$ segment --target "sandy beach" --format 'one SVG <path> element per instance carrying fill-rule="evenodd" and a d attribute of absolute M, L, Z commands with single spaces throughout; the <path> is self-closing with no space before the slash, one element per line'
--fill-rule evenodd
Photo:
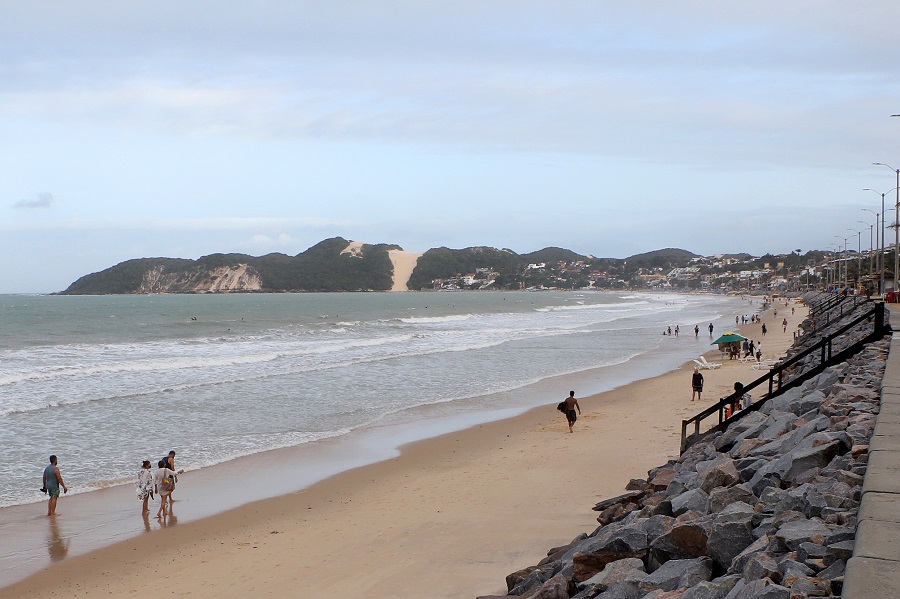
<path fill-rule="evenodd" d="M 647 470 L 677 456 L 681 422 L 731 391 L 734 381 L 750 382 L 762 374 L 748 364 L 726 360 L 721 368 L 705 371 L 704 401 L 691 402 L 692 363 L 658 377 L 637 382 L 606 393 L 579 399 L 583 412 L 572 435 L 555 406 L 569 391 L 561 388 L 547 406 L 507 420 L 486 424 L 406 446 L 399 457 L 334 476 L 300 492 L 256 502 L 210 518 L 174 526 L 86 554 L 66 558 L 39 573 L 0 591 L 0 598 L 49 596 L 53 591 L 79 598 L 136 596 L 145 592 L 164 597 L 262 597 L 471 598 L 483 594 L 505 594 L 505 575 L 541 560 L 547 550 L 597 526 L 594 502 L 622 492 L 629 479 L 646 476 Z M 780 301 L 763 315 L 769 333 L 763 338 L 758 323 L 739 328 L 747 337 L 763 341 L 764 357 L 779 357 L 790 346 L 796 325 L 806 314 L 798 304 L 794 315 Z M 58 518 L 70 517 L 63 497 Z M 706 358 L 722 361 L 714 346 Z M 784 333 L 780 322 L 785 316 L 791 325 Z M 682 336 L 693 337 L 684 324 Z M 749 315 L 760 300 L 744 310 Z M 190 472 L 181 484 L 190 485 Z"/>

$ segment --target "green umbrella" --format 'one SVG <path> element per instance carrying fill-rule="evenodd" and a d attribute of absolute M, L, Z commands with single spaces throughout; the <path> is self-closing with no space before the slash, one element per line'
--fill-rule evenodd
<path fill-rule="evenodd" d="M 747 339 L 747 338 L 735 333 L 731 332 L 727 332 L 724 334 L 715 341 L 711 343 L 712 345 L 717 344 L 731 343 L 736 342 L 740 342 Z"/>

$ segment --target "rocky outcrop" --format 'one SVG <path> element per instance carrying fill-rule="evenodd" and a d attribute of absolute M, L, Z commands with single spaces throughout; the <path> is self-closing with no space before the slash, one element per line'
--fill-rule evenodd
<path fill-rule="evenodd" d="M 867 468 L 868 446 L 880 405 L 879 392 L 889 340 L 874 342 L 845 363 L 830 368 L 803 384 L 767 402 L 759 412 L 749 414 L 724 431 L 700 440 L 679 458 L 648 472 L 648 477 L 629 482 L 630 492 L 595 505 L 600 526 L 590 534 L 579 536 L 566 547 L 554 549 L 543 562 L 508 583 L 509 596 L 618 599 L 687 599 L 800 598 L 840 596 L 845 565 L 852 554 L 863 476 Z"/>
<path fill-rule="evenodd" d="M 208 270 L 195 270 L 191 272 L 167 272 L 164 266 L 157 266 L 147 271 L 144 275 L 137 293 L 154 293 L 158 292 L 175 293 L 220 293 L 260 291 L 262 287 L 262 281 L 259 272 L 254 268 L 246 264 L 239 264 L 235 266 L 223 266 Z"/>

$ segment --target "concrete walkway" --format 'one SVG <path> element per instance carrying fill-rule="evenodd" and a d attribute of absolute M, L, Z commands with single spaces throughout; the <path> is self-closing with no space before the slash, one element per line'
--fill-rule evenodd
<path fill-rule="evenodd" d="M 878 597 L 900 596 L 900 333 L 892 338 L 881 391 L 881 408 L 870 444 L 868 466 L 864 481 L 853 556 L 847 563 L 842 598 L 847 599 L 867 599 Z"/>

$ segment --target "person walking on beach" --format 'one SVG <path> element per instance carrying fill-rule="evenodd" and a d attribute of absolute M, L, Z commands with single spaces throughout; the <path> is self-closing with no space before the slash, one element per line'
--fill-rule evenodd
<path fill-rule="evenodd" d="M 709 323 L 708 329 L 710 338 L 714 337 L 713 336 L 714 325 L 711 323 Z"/>
<path fill-rule="evenodd" d="M 153 497 L 154 483 L 150 460 L 144 460 L 138 475 L 136 486 L 137 498 L 142 501 L 142 514 L 149 514 L 148 504 L 148 500 Z"/>
<path fill-rule="evenodd" d="M 761 329 L 762 335 L 765 336 L 767 331 L 767 327 L 766 327 L 765 323 L 763 323 Z"/>
<path fill-rule="evenodd" d="M 167 460 L 164 458 L 158 462 L 158 468 L 154 474 L 154 486 L 158 495 L 160 496 L 161 505 L 157 513 L 157 519 L 160 519 L 167 515 L 171 493 L 175 486 L 175 477 L 179 474 L 185 473 L 183 469 L 177 472 L 170 469 L 167 465 Z"/>
<path fill-rule="evenodd" d="M 565 412 L 570 433 L 574 432 L 573 427 L 577 419 L 576 410 L 577 407 L 577 414 L 581 415 L 581 409 L 575 396 L 575 392 L 570 390 L 570 395 L 565 400 L 566 408 Z"/>
<path fill-rule="evenodd" d="M 787 333 L 786 332 L 786 329 L 788 324 L 786 318 L 784 318 L 782 324 L 783 328 L 783 332 Z"/>
<path fill-rule="evenodd" d="M 756 360 L 759 363 L 761 360 L 762 353 L 761 348 L 761 341 L 756 343 L 756 352 L 755 354 Z"/>
<path fill-rule="evenodd" d="M 691 401 L 694 401 L 694 395 L 696 395 L 697 401 L 701 400 L 701 393 L 702 395 L 704 376 L 699 372 L 699 367 L 695 367 L 692 377 L 692 396 Z"/>
<path fill-rule="evenodd" d="M 167 456 L 163 457 L 161 461 L 165 462 L 166 465 L 170 470 L 175 471 L 175 458 L 176 452 L 172 450 L 168 452 Z M 170 490 L 169 497 L 169 501 L 172 502 L 175 500 L 172 497 L 172 493 Z M 177 476 L 173 476 L 173 491 L 174 489 L 174 483 L 177 483 Z"/>
<path fill-rule="evenodd" d="M 56 455 L 51 455 L 49 458 L 50 465 L 46 466 L 43 472 L 43 490 L 48 493 L 49 497 L 48 504 L 48 516 L 52 516 L 56 515 L 56 509 L 60 491 L 60 486 L 66 494 L 68 489 L 64 482 L 58 466 L 58 459 Z"/>
<path fill-rule="evenodd" d="M 694 329 L 695 335 L 695 339 L 698 337 L 699 333 L 699 325 L 696 325 L 696 323 Z"/>

